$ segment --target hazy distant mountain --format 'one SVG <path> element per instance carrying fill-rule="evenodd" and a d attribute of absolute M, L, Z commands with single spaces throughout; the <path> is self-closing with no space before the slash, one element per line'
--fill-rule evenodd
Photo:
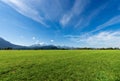
<path fill-rule="evenodd" d="M 27 46 L 21 46 L 13 44 L 9 42 L 2 38 L 0 38 L 0 48 L 6 48 L 19 49 L 57 49 L 57 46 L 51 45 L 44 45 L 36 44 L 31 46 L 25 47 Z"/>
<path fill-rule="evenodd" d="M 39 44 L 35 44 L 28 47 L 40 47 L 45 46 L 40 44 Z"/>
<path fill-rule="evenodd" d="M 45 45 L 36 44 L 32 45 L 28 48 L 37 49 L 58 49 L 58 47 L 53 45 Z"/>
<path fill-rule="evenodd" d="M 37 49 L 75 49 L 73 47 L 63 46 L 50 45 L 43 45 L 39 44 L 36 44 L 29 46 L 30 48 Z"/>
<path fill-rule="evenodd" d="M 36 44 L 29 46 L 22 46 L 13 44 L 9 42 L 2 38 L 0 38 L 0 48 L 4 48 L 2 49 L 6 48 L 19 49 L 37 49 L 35 50 L 39 49 L 37 50 L 42 49 L 71 49 L 68 47 L 64 46 L 60 46 L 50 45 L 46 45 Z"/>
<path fill-rule="evenodd" d="M 11 43 L 0 37 L 0 48 L 23 48 L 23 46 L 15 45 Z"/>

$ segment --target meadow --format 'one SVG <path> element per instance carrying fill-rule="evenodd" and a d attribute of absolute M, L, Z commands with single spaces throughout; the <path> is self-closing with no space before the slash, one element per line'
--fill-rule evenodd
<path fill-rule="evenodd" d="M 25 50 L 27 51 L 19 50 L 14 51 L 16 50 L 7 51 L 3 50 L 4 51 L 0 51 L 0 81 L 120 81 L 120 51 L 118 50 Z"/>

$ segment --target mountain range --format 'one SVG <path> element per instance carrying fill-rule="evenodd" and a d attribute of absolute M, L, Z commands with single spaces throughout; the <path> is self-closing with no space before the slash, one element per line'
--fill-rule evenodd
<path fill-rule="evenodd" d="M 0 37 L 0 48 L 23 48 L 25 46 L 21 46 L 13 44 Z"/>
<path fill-rule="evenodd" d="M 73 49 L 77 49 L 81 50 L 79 49 L 84 50 L 84 49 L 91 50 L 98 50 L 96 49 L 101 50 L 111 50 L 111 49 L 115 50 L 119 50 L 120 48 L 85 48 L 87 47 L 83 48 L 78 48 L 72 47 L 62 46 L 48 45 L 35 44 L 30 46 L 25 46 L 17 45 L 13 44 L 8 41 L 7 41 L 4 39 L 0 37 L 0 49 L 12 49 L 25 50 L 37 50 L 41 49 L 42 50 L 47 50 L 45 49 L 49 50 L 50 49 L 55 50 L 53 49 L 62 50 L 67 49 L 68 50 Z"/>
<path fill-rule="evenodd" d="M 59 46 L 49 45 L 44 45 L 36 44 L 29 46 L 22 46 L 13 44 L 0 37 L 0 48 L 3 49 L 7 48 L 16 49 L 63 49 L 63 48 Z"/>

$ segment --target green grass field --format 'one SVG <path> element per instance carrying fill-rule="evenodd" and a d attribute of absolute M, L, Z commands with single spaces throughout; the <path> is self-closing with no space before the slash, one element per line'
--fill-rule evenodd
<path fill-rule="evenodd" d="M 56 51 L 50 50 L 38 51 L 34 51 L 30 50 L 32 51 L 0 51 L 0 81 L 120 81 L 120 51 L 118 50 L 93 50 L 62 50 L 64 51 L 58 50 L 54 50 Z"/>

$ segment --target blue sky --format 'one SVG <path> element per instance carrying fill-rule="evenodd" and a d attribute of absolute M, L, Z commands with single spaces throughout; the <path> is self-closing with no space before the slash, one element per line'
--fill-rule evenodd
<path fill-rule="evenodd" d="M 61 45 L 79 47 L 120 47 L 120 0 L 0 0 L 0 37 L 4 38 L 9 41 L 15 44 L 21 45 L 25 45 L 40 44 L 42 45 L 47 44 Z"/>

